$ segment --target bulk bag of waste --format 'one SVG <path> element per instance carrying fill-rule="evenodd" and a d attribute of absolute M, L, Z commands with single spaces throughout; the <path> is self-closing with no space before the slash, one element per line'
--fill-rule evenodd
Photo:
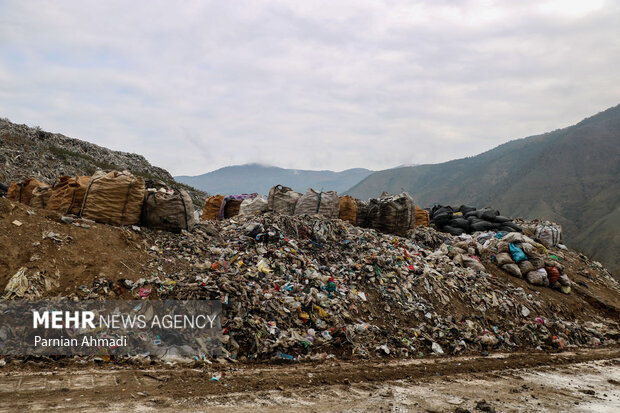
<path fill-rule="evenodd" d="M 220 206 L 219 216 L 218 214 L 219 219 L 226 219 L 231 218 L 239 214 L 240 207 L 243 200 L 248 199 L 252 199 L 258 196 L 258 194 L 255 193 L 251 194 L 229 195 L 224 197 Z"/>
<path fill-rule="evenodd" d="M 224 198 L 224 195 L 215 195 L 217 196 L 212 196 L 206 199 L 203 207 L 201 219 L 202 221 L 209 220 L 217 220 L 219 216 L 220 210 L 221 205 Z"/>
<path fill-rule="evenodd" d="M 30 205 L 30 201 L 32 197 L 33 192 L 35 188 L 48 186 L 48 185 L 33 178 L 28 178 L 23 181 L 19 183 L 12 182 L 8 190 L 7 195 L 8 199 Z"/>
<path fill-rule="evenodd" d="M 357 219 L 358 209 L 356 201 L 353 197 L 348 195 L 339 197 L 339 218 L 344 221 L 347 221 L 353 225 L 357 225 Z"/>
<path fill-rule="evenodd" d="M 419 206 L 415 206 L 415 226 L 430 226 L 430 215 L 429 211 L 423 209 L 418 207 Z"/>
<path fill-rule="evenodd" d="M 29 204 L 30 206 L 43 209 L 46 208 L 47 204 L 52 193 L 52 187 L 48 185 L 40 186 L 35 187 L 32 193 L 32 197 Z"/>
<path fill-rule="evenodd" d="M 364 228 L 369 228 L 370 226 L 368 214 L 369 202 L 360 200 L 356 200 L 357 212 L 357 219 L 356 217 L 357 226 Z"/>
<path fill-rule="evenodd" d="M 268 209 L 268 201 L 261 196 L 257 196 L 253 198 L 244 199 L 241 203 L 239 210 L 239 215 L 255 215 L 260 214 L 264 212 Z"/>
<path fill-rule="evenodd" d="M 67 176 L 62 176 L 56 180 L 52 188 L 52 193 L 48 201 L 46 208 L 50 210 L 57 211 L 63 214 L 80 214 L 81 209 L 85 193 L 91 178 L 90 176 L 77 176 L 73 177 Z"/>
<path fill-rule="evenodd" d="M 410 195 L 406 193 L 400 193 L 402 194 L 391 196 L 383 194 L 381 198 L 369 200 L 368 219 L 371 227 L 381 232 L 405 236 L 408 230 L 413 226 L 415 226 L 414 203 Z"/>
<path fill-rule="evenodd" d="M 293 215 L 295 210 L 295 206 L 302 195 L 288 187 L 277 185 L 270 189 L 268 200 L 269 209 L 280 214 L 287 215 Z"/>
<path fill-rule="evenodd" d="M 545 224 L 541 224 L 536 227 L 535 235 L 541 242 L 544 245 L 548 248 L 554 247 L 559 244 L 562 230 L 560 225 L 547 223 Z"/>
<path fill-rule="evenodd" d="M 189 231 L 195 226 L 194 211 L 194 207 L 191 198 L 187 192 L 183 189 L 175 190 L 162 186 L 158 188 L 154 187 L 147 188 L 142 210 L 142 216 L 141 221 L 144 226 L 155 229 L 159 229 L 177 233 L 184 229 Z"/>
<path fill-rule="evenodd" d="M 297 202 L 295 206 L 294 215 L 311 215 L 316 214 L 321 215 L 327 218 L 339 218 L 340 203 L 338 194 L 334 191 L 318 192 L 311 188 L 309 188 L 306 192 Z"/>
<path fill-rule="evenodd" d="M 86 190 L 82 207 L 81 216 L 102 223 L 116 225 L 133 225 L 139 223 L 145 195 L 145 183 L 143 178 L 136 177 L 127 171 L 120 172 L 116 171 L 107 172 L 97 171 L 92 177 Z"/>

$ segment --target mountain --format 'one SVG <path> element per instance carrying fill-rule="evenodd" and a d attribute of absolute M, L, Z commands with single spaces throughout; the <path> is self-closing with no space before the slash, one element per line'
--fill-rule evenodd
<path fill-rule="evenodd" d="M 0 118 L 0 182 L 9 183 L 13 181 L 20 181 L 28 177 L 33 177 L 43 182 L 53 183 L 57 177 L 64 175 L 90 175 L 98 169 L 109 170 L 128 170 L 136 175 L 165 182 L 168 186 L 176 187 L 183 186 L 190 194 L 195 204 L 202 206 L 206 194 L 193 188 L 177 183 L 168 171 L 152 165 L 141 155 L 112 150 L 81 140 L 54 133 L 47 132 L 40 129 L 13 123 L 6 119 Z"/>
<path fill-rule="evenodd" d="M 361 168 L 350 169 L 340 172 L 287 169 L 253 163 L 249 164 L 224 167 L 208 173 L 196 176 L 175 176 L 176 180 L 185 184 L 190 185 L 212 194 L 231 194 L 252 193 L 267 194 L 272 186 L 279 184 L 290 187 L 299 192 L 305 192 L 309 186 L 317 190 L 334 190 L 338 192 L 343 192 L 369 175 L 374 171 Z"/>
<path fill-rule="evenodd" d="M 548 219 L 560 223 L 563 227 L 567 244 L 586 252 L 591 256 L 605 263 L 617 276 L 620 268 L 620 104 L 569 127 L 540 135 L 511 141 L 479 155 L 438 164 L 401 168 L 375 172 L 346 192 L 358 198 L 376 197 L 383 191 L 396 193 L 407 190 L 419 205 L 428 206 L 435 204 L 471 204 L 475 206 L 492 206 L 500 210 L 502 214 L 533 219 Z"/>

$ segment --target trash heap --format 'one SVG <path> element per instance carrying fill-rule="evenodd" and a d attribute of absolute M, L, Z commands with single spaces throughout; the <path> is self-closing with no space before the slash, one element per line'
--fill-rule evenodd
<path fill-rule="evenodd" d="M 469 234 L 480 231 L 522 232 L 521 227 L 512 222 L 511 218 L 500 215 L 499 211 L 490 208 L 476 209 L 476 207 L 466 205 L 462 205 L 458 208 L 454 208 L 450 206 L 436 205 L 429 210 L 430 216 L 430 223 L 434 225 L 438 230 L 454 235 Z"/>
<path fill-rule="evenodd" d="M 224 340 L 226 357 L 238 360 L 293 360 L 381 356 L 400 357 L 522 349 L 557 349 L 571 346 L 613 344 L 620 340 L 618 284 L 600 265 L 560 245 L 546 247 L 533 235 L 489 231 L 453 236 L 424 226 L 411 229 L 402 237 L 352 225 L 345 221 L 314 215 L 286 215 L 268 212 L 200 223 L 176 233 L 135 226 L 117 228 L 129 250 L 140 251 L 140 260 L 125 266 L 121 277 L 95 276 L 91 284 L 67 286 L 67 275 L 49 271 L 17 271 L 5 289 L 4 298 L 41 298 L 47 296 L 69 299 L 219 299 L 224 305 Z M 526 277 L 541 264 L 543 268 L 557 268 L 560 290 L 562 273 L 570 278 L 571 295 L 533 284 L 508 274 L 514 264 Z M 379 211 L 395 219 L 411 219 L 407 208 L 399 209 L 393 203 L 384 209 L 379 201 Z M 102 226 L 80 220 L 68 222 L 61 216 L 62 223 L 80 226 L 95 238 Z M 46 235 L 61 249 L 67 243 L 62 224 Z M 535 231 L 549 239 L 549 230 L 537 231 L 538 224 L 519 222 L 526 232 Z M 28 227 L 14 220 L 8 199 L 5 212 L 16 229 Z M 500 263 L 500 254 L 508 253 L 512 262 Z M 524 261 L 529 261 L 533 270 L 523 271 Z M 37 256 L 36 261 L 47 262 L 47 256 Z M 30 220 L 38 216 L 22 213 Z M 54 286 L 64 282 L 62 290 Z M 550 287 L 553 280 L 547 275 Z"/>
<path fill-rule="evenodd" d="M 439 233 L 428 227 L 416 228 L 405 238 L 352 226 L 343 221 L 315 216 L 292 216 L 266 213 L 259 216 L 238 216 L 234 219 L 198 224 L 192 232 L 184 231 L 180 234 L 144 230 L 151 243 L 153 276 L 124 284 L 135 297 L 154 299 L 215 299 L 224 302 L 224 340 L 228 357 L 244 360 L 282 360 L 385 355 L 404 357 L 447 353 L 534 348 L 560 348 L 573 345 L 594 345 L 614 343 L 620 338 L 618 319 L 612 320 L 597 311 L 574 318 L 573 304 L 563 301 L 563 297 L 572 297 L 547 289 L 537 289 L 494 270 L 495 260 L 505 240 L 491 236 L 461 238 Z M 102 282 L 77 297 L 93 299 L 112 284 Z M 618 285 L 608 273 L 600 280 L 618 290 Z M 523 247 L 530 241 L 516 238 L 511 241 Z M 171 265 L 179 271 L 165 272 L 165 265 Z M 541 290 L 556 294 L 551 300 Z"/>

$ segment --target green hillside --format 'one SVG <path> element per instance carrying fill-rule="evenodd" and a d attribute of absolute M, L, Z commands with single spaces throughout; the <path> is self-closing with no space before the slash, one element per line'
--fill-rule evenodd
<path fill-rule="evenodd" d="M 563 225 L 567 243 L 602 261 L 618 275 L 620 268 L 619 256 L 620 245 L 620 104 L 570 127 L 540 135 L 512 141 L 474 157 L 455 160 L 440 164 L 415 166 L 375 172 L 347 192 L 358 198 L 376 197 L 383 191 L 395 193 L 405 190 L 412 194 L 417 204 L 427 207 L 437 203 L 458 205 L 464 203 L 480 206 L 493 206 L 507 215 L 553 220 Z"/>

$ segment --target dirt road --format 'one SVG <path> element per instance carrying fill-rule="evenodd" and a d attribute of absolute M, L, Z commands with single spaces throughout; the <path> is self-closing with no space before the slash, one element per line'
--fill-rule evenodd
<path fill-rule="evenodd" d="M 275 365 L 247 365 L 233 364 L 184 367 L 161 364 L 145 367 L 64 363 L 10 363 L 0 369 L 0 411 L 49 411 L 75 409 L 88 412 L 109 411 L 262 411 L 302 411 L 306 412 L 339 411 L 448 412 L 459 411 L 557 411 L 620 412 L 620 348 L 597 349 L 569 351 L 555 354 L 542 353 L 496 354 L 486 357 L 446 357 L 399 361 L 381 360 L 347 362 L 331 360 L 318 363 Z M 221 376 L 217 382 L 211 378 Z"/>

